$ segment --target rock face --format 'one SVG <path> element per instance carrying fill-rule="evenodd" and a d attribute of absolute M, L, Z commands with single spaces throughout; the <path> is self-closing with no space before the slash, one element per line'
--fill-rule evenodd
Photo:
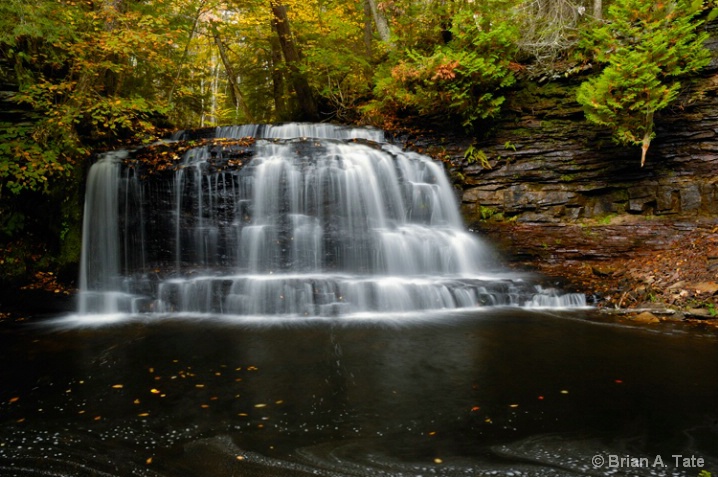
<path fill-rule="evenodd" d="M 465 185 L 462 192 L 463 211 L 470 222 L 497 214 L 523 222 L 563 222 L 576 219 L 593 219 L 611 214 L 624 214 L 667 217 L 718 215 L 718 61 L 714 60 L 699 78 L 683 81 L 683 93 L 674 105 L 655 115 L 656 136 L 650 148 L 645 167 L 640 168 L 640 147 L 621 147 L 613 144 L 606 129 L 588 123 L 574 97 L 581 78 L 542 84 L 522 85 L 521 89 L 507 98 L 507 112 L 493 128 L 493 133 L 473 146 L 489 161 L 490 169 L 464 161 L 460 169 Z M 712 35 L 708 47 L 718 55 L 718 23 L 709 25 Z"/>
<path fill-rule="evenodd" d="M 498 214 L 524 222 L 562 222 L 568 220 L 601 218 L 613 213 L 663 217 L 711 215 L 718 213 L 718 99 L 716 95 L 717 75 L 695 81 L 675 107 L 656 116 L 656 138 L 650 148 L 646 167 L 640 168 L 640 148 L 619 147 L 612 143 L 608 132 L 587 122 L 579 106 L 574 101 L 576 84 L 548 85 L 535 88 L 535 97 L 524 94 L 511 99 L 511 117 L 497 125 L 495 136 L 475 146 L 487 156 L 492 169 L 486 169 L 478 164 L 465 164 L 462 170 L 466 185 L 462 194 L 463 211 L 470 221 Z"/>

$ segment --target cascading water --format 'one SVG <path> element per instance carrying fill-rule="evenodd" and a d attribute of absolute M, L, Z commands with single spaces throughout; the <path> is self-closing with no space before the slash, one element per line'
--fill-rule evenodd
<path fill-rule="evenodd" d="M 566 307 L 585 306 L 584 295 L 547 292 L 492 266 L 486 245 L 464 228 L 452 189 L 441 166 L 429 158 L 385 143 L 382 131 L 326 125 L 293 124 L 280 126 L 255 125 L 218 128 L 215 136 L 229 138 L 256 137 L 249 161 L 225 161 L 222 150 L 206 146 L 190 149 L 177 167 L 149 180 L 123 153 L 110 153 L 96 163 L 89 173 L 85 214 L 80 313 L 201 313 L 232 315 L 332 316 L 365 312 L 378 313 L 471 308 L 497 305 Z"/>

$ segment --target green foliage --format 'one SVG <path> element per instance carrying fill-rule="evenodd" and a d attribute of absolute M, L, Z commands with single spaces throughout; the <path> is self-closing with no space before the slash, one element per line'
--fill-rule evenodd
<path fill-rule="evenodd" d="M 708 64 L 711 55 L 703 45 L 708 34 L 696 31 L 701 24 L 695 17 L 702 9 L 702 2 L 680 0 L 655 3 L 649 0 L 616 0 L 609 8 L 608 21 L 599 25 L 585 35 L 581 46 L 597 61 L 606 65 L 601 74 L 583 83 L 577 94 L 577 100 L 582 104 L 587 120 L 611 128 L 615 142 L 627 145 L 642 145 L 644 162 L 646 152 L 654 136 L 653 127 L 654 113 L 663 109 L 675 99 L 681 89 L 679 78 L 695 72 Z"/>
<path fill-rule="evenodd" d="M 492 169 L 487 156 L 483 150 L 475 148 L 473 145 L 470 145 L 464 153 L 464 159 L 466 159 L 468 164 L 473 164 L 478 162 L 482 168 L 487 169 Z"/>
<path fill-rule="evenodd" d="M 66 179 L 77 160 L 90 154 L 88 146 L 119 139 L 139 141 L 151 136 L 154 130 L 153 119 L 163 116 L 168 110 L 156 87 L 171 66 L 171 47 L 175 33 L 170 29 L 168 16 L 154 16 L 138 8 L 120 11 L 111 6 L 93 7 L 92 3 L 43 1 L 33 2 L 32 7 L 21 2 L 4 2 L 0 8 L 1 25 L 0 44 L 1 57 L 14 66 L 17 91 L 10 100 L 25 111 L 27 120 L 19 124 L 0 124 L 0 179 L 3 184 L 0 194 L 5 190 L 18 195 L 22 190 L 47 192 L 51 179 Z"/>
<path fill-rule="evenodd" d="M 409 49 L 402 55 L 395 55 L 395 62 L 385 65 L 377 71 L 374 91 L 375 99 L 365 110 L 370 114 L 377 112 L 390 115 L 413 114 L 426 117 L 456 119 L 469 131 L 481 120 L 497 116 L 504 101 L 501 91 L 514 84 L 515 78 L 511 70 L 511 60 L 515 50 L 516 30 L 511 21 L 508 10 L 503 10 L 507 3 L 500 1 L 489 1 L 479 8 L 458 10 L 451 19 L 451 41 L 446 44 L 435 44 L 429 53 L 426 47 Z"/>
<path fill-rule="evenodd" d="M 349 4 L 342 0 L 323 2 L 317 9 L 317 20 L 308 24 L 300 22 L 296 23 L 304 41 L 302 70 L 319 99 L 324 105 L 325 112 L 338 119 L 349 121 L 356 119 L 358 106 L 371 94 L 372 65 L 368 47 L 364 42 L 363 33 L 364 24 L 362 4 L 358 2 Z"/>

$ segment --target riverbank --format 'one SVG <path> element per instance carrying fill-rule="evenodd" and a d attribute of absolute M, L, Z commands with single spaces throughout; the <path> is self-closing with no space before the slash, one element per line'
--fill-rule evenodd
<path fill-rule="evenodd" d="M 492 241 L 511 267 L 536 271 L 546 277 L 547 282 L 556 283 L 570 290 L 585 293 L 596 307 L 608 313 L 625 314 L 648 324 L 662 321 L 697 320 L 717 327 L 718 295 L 718 220 L 708 219 L 688 221 L 647 219 L 641 217 L 615 216 L 608 220 L 558 224 L 479 221 L 471 227 Z"/>

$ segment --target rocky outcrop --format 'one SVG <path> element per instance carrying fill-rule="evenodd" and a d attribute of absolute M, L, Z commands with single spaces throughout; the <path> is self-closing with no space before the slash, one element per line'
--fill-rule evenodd
<path fill-rule="evenodd" d="M 714 60 L 699 77 L 684 81 L 684 91 L 673 106 L 656 114 L 656 138 L 649 149 L 646 167 L 640 167 L 640 148 L 620 147 L 613 143 L 607 130 L 587 122 L 580 106 L 575 100 L 576 90 L 583 78 L 562 79 L 552 82 L 524 84 L 507 98 L 506 113 L 483 139 L 473 143 L 473 149 L 486 160 L 471 163 L 454 155 L 463 185 L 461 197 L 465 214 L 470 222 L 498 214 L 522 222 L 562 222 L 580 219 L 593 219 L 611 214 L 670 217 L 718 215 L 718 61 Z M 718 57 L 718 24 L 708 26 L 713 34 L 708 46 Z"/>
<path fill-rule="evenodd" d="M 640 168 L 640 148 L 619 147 L 612 143 L 607 131 L 586 122 L 578 104 L 573 102 L 576 84 L 535 86 L 533 97 L 524 93 L 511 99 L 512 115 L 498 125 L 492 138 L 474 145 L 486 155 L 491 168 L 465 163 L 461 169 L 465 184 L 462 194 L 463 209 L 470 222 L 497 214 L 523 222 L 561 222 L 579 219 L 593 219 L 611 214 L 627 214 L 649 216 L 684 216 L 713 215 L 718 213 L 718 98 L 715 94 L 718 76 L 711 76 L 695 82 L 674 108 L 657 115 L 656 124 L 657 137 L 651 147 L 646 167 Z"/>

